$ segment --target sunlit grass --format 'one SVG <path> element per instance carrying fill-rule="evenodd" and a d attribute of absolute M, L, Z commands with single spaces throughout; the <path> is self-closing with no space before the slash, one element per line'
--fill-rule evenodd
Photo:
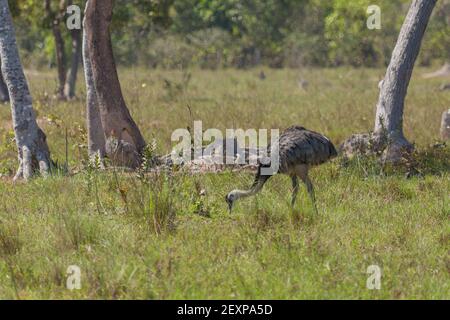
<path fill-rule="evenodd" d="M 417 298 L 450 298 L 449 261 L 450 232 L 450 168 L 448 147 L 429 147 L 438 140 L 440 115 L 450 104 L 450 95 L 436 90 L 441 80 L 422 80 L 418 69 L 411 83 L 406 104 L 405 133 L 417 146 L 417 175 L 406 178 L 407 169 L 383 166 L 373 159 L 355 158 L 348 162 L 339 158 L 312 171 L 311 176 L 315 184 L 319 215 L 315 217 L 306 191 L 302 185 L 296 208 L 290 209 L 290 180 L 279 175 L 269 181 L 260 195 L 237 203 L 232 214 L 228 213 L 224 197 L 230 189 L 248 187 L 254 178 L 251 172 L 226 172 L 193 175 L 183 171 L 142 174 L 93 170 L 85 167 L 84 89 L 80 80 L 79 101 L 58 103 L 50 97 L 55 84 L 54 72 L 28 74 L 40 123 L 47 134 L 53 157 L 61 163 L 65 162 L 65 128 L 68 132 L 70 176 L 56 175 L 47 179 L 38 178 L 28 183 L 13 184 L 10 179 L 16 164 L 8 107 L 0 107 L 0 157 L 2 178 L 0 188 L 0 298 L 148 298 L 153 299 L 196 298 Z M 284 128 L 292 124 L 299 124 L 326 134 L 337 144 L 352 133 L 371 130 L 381 70 L 351 69 L 319 70 L 265 70 L 268 79 L 261 81 L 258 77 L 259 70 L 191 71 L 191 81 L 185 86 L 182 71 L 134 70 L 119 70 L 124 93 L 132 113 L 148 142 L 156 138 L 159 153 L 167 153 L 171 147 L 170 137 L 173 130 L 192 125 L 192 120 L 202 120 L 204 128 Z M 66 287 L 66 270 L 71 265 L 80 266 L 82 290 L 69 291 Z M 368 265 L 379 265 L 382 271 L 381 290 L 367 290 L 366 285 Z M 299 77 L 309 82 L 306 92 L 298 87 Z M 164 78 L 172 83 L 174 89 L 168 89 Z"/>

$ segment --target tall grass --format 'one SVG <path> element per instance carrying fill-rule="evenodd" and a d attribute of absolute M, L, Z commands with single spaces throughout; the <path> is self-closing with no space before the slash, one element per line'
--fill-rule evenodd
<path fill-rule="evenodd" d="M 117 169 L 101 170 L 99 164 L 87 162 L 84 117 L 84 92 L 80 82 L 79 100 L 68 103 L 51 99 L 55 75 L 51 72 L 29 74 L 38 120 L 46 132 L 53 157 L 65 163 L 65 127 L 69 144 L 68 173 L 33 180 L 29 183 L 12 183 L 11 178 L 17 164 L 8 108 L 0 107 L 0 171 L 3 175 L 0 181 L 0 298 L 110 298 L 169 299 L 186 298 L 353 298 L 398 299 L 449 298 L 450 192 L 450 148 L 438 141 L 440 113 L 450 104 L 449 94 L 436 90 L 441 80 L 424 80 L 417 76 L 425 70 L 417 69 L 409 90 L 405 112 L 405 131 L 408 138 L 417 144 L 413 162 L 397 167 L 387 166 L 374 158 L 358 157 L 348 160 L 339 158 L 312 170 L 319 214 L 315 215 L 305 188 L 301 186 L 296 206 L 290 207 L 291 185 L 288 177 L 278 176 L 271 178 L 260 194 L 237 203 L 232 213 L 228 213 L 224 197 L 231 189 L 249 187 L 253 179 L 253 172 L 227 170 L 217 173 L 193 174 L 180 168 L 152 171 L 149 159 L 140 171 L 130 172 Z M 237 71 L 233 70 L 211 71 L 190 70 L 191 78 L 181 91 L 165 89 L 164 78 L 173 83 L 183 83 L 183 72 L 134 69 L 123 69 L 120 74 L 125 96 L 132 113 L 150 145 L 146 158 L 167 153 L 171 146 L 170 135 L 174 129 L 190 126 L 193 120 L 203 120 L 204 128 L 283 128 L 295 123 L 325 133 L 336 145 L 352 133 L 371 130 L 378 81 L 384 71 L 375 69 L 265 70 L 267 78 L 263 81 L 258 78 L 259 70 Z M 382 269 L 381 290 L 366 289 L 367 267 L 376 264 Z M 81 290 L 66 289 L 67 267 L 75 264 L 81 268 Z M 307 78 L 309 85 L 306 91 L 298 88 L 298 77 Z"/>

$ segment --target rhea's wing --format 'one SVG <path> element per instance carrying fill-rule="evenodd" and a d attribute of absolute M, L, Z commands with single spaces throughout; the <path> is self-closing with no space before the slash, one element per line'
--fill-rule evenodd
<path fill-rule="evenodd" d="M 280 149 L 280 161 L 283 168 L 288 168 L 293 167 L 299 164 L 317 165 L 325 162 L 336 155 L 336 151 L 334 146 L 328 138 L 316 132 L 299 127 L 293 127 L 295 128 L 290 128 L 284 132 L 280 138 L 279 151 Z"/>

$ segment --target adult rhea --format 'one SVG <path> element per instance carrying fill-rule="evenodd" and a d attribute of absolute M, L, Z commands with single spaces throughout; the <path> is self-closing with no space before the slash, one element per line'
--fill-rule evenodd
<path fill-rule="evenodd" d="M 294 205 L 299 188 L 298 179 L 299 177 L 305 184 L 317 214 L 317 210 L 313 185 L 308 175 L 309 167 L 319 165 L 337 156 L 336 150 L 333 144 L 328 138 L 321 134 L 304 128 L 300 126 L 292 126 L 285 130 L 279 138 L 279 142 L 278 146 L 269 147 L 270 153 L 279 151 L 279 162 L 278 171 L 270 175 L 265 175 L 261 174 L 261 169 L 265 167 L 270 167 L 270 164 L 259 164 L 257 173 L 253 184 L 249 190 L 232 190 L 226 197 L 230 213 L 236 200 L 257 194 L 272 175 L 279 173 L 286 174 L 290 176 L 292 180 L 293 191 L 291 204 Z"/>

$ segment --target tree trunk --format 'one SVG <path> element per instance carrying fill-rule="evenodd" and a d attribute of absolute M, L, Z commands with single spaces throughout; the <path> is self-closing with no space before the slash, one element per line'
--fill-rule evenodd
<path fill-rule="evenodd" d="M 1 66 L 1 59 L 0 61 L 0 102 L 8 102 L 9 100 L 9 96 L 8 89 L 5 83 L 2 75 Z"/>
<path fill-rule="evenodd" d="M 64 90 L 64 94 L 65 98 L 70 100 L 75 98 L 75 92 L 77 77 L 79 63 L 81 55 L 82 49 L 81 31 L 76 29 L 71 31 L 72 41 L 71 65 L 68 73 Z"/>
<path fill-rule="evenodd" d="M 386 156 L 388 160 L 397 160 L 402 156 L 402 152 L 411 150 L 412 146 L 403 135 L 403 118 L 404 102 L 414 65 L 419 52 L 423 36 L 433 9 L 437 0 L 413 0 L 403 24 L 386 73 L 381 89 L 377 106 L 374 133 L 377 136 L 387 135 L 388 145 Z"/>
<path fill-rule="evenodd" d="M 49 171 L 51 164 L 50 155 L 44 132 L 38 127 L 32 105 L 32 101 L 19 56 L 12 19 L 7 0 L 0 0 L 0 47 L 1 69 L 8 88 L 11 101 L 13 124 L 18 152 L 19 168 L 14 180 L 21 178 L 28 179 L 38 170 L 45 176 Z"/>
<path fill-rule="evenodd" d="M 87 97 L 86 98 L 87 103 L 86 108 L 87 120 L 88 142 L 88 150 L 89 158 L 93 161 L 97 155 L 102 163 L 105 155 L 105 138 L 101 121 L 96 91 L 95 88 L 91 64 L 89 57 L 89 51 L 86 33 L 86 20 L 83 23 L 83 60 L 85 76 Z"/>
<path fill-rule="evenodd" d="M 450 140 L 450 109 L 443 112 L 441 120 L 441 125 L 440 132 L 442 140 Z"/>
<path fill-rule="evenodd" d="M 381 84 L 381 88 L 377 105 L 374 132 L 371 134 L 354 135 L 344 142 L 340 149 L 346 154 L 374 152 L 379 153 L 383 152 L 384 159 L 391 162 L 396 162 L 400 161 L 405 153 L 409 153 L 413 147 L 411 143 L 404 137 L 403 130 L 403 120 L 404 102 L 414 65 L 420 49 L 422 39 L 431 14 L 437 0 L 413 0 L 401 29 L 385 76 Z"/>
<path fill-rule="evenodd" d="M 114 59 L 109 28 L 112 18 L 113 0 L 89 0 L 86 6 L 85 21 L 85 29 L 95 88 L 97 96 L 103 130 L 106 140 L 106 153 L 114 165 L 125 166 L 135 168 L 140 165 L 142 152 L 145 146 L 145 142 L 136 124 L 132 118 L 129 112 L 124 99 L 122 93 Z"/>
<path fill-rule="evenodd" d="M 58 85 L 56 93 L 58 99 L 65 100 L 64 89 L 66 81 L 66 59 L 64 39 L 61 32 L 60 25 L 62 20 L 64 16 L 65 8 L 65 0 L 60 0 L 59 11 L 56 15 L 51 8 L 50 0 L 45 0 L 45 8 L 49 22 L 50 23 L 55 42 L 56 54 L 56 60 L 58 72 Z"/>

